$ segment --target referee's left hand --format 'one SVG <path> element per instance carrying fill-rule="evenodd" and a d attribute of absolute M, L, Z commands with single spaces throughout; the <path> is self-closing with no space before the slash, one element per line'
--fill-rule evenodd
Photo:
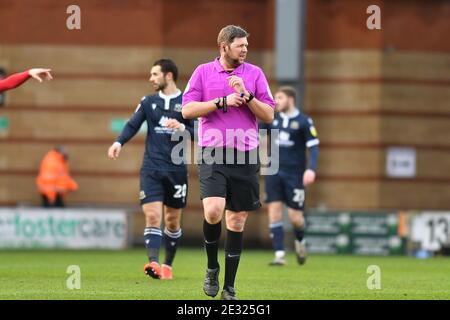
<path fill-rule="evenodd" d="M 243 79 L 237 76 L 234 75 L 232 76 L 227 77 L 228 82 L 230 87 L 234 88 L 234 90 L 238 93 L 246 93 L 247 90 L 246 89 Z"/>
<path fill-rule="evenodd" d="M 307 169 L 304 173 L 303 178 L 303 182 L 304 186 L 307 186 L 312 184 L 316 181 L 315 180 L 316 175 L 314 171 L 310 169 Z"/>

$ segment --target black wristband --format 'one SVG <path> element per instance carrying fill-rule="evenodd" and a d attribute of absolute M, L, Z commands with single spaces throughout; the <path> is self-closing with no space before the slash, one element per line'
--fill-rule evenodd
<path fill-rule="evenodd" d="M 246 98 L 246 103 L 249 103 L 252 99 L 253 101 L 254 96 L 252 92 L 251 91 L 247 91 L 249 92 L 249 96 L 247 100 Z"/>
<path fill-rule="evenodd" d="M 223 99 L 223 108 L 222 106 L 223 113 L 226 113 L 227 111 L 227 96 L 224 96 Z"/>
<path fill-rule="evenodd" d="M 216 105 L 217 109 L 221 109 L 223 106 L 223 99 L 222 97 L 220 98 L 215 99 L 219 101 L 213 103 Z M 221 104 L 222 101 L 222 106 Z"/>

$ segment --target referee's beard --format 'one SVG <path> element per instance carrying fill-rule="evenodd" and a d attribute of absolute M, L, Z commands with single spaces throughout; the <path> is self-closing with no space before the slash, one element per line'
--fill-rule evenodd
<path fill-rule="evenodd" d="M 237 68 L 238 67 L 242 64 L 239 60 L 233 60 L 233 65 L 232 63 L 233 67 Z"/>
<path fill-rule="evenodd" d="M 244 61 L 242 62 L 241 63 L 238 57 L 237 59 L 232 57 L 226 52 L 225 51 L 224 57 L 228 65 L 233 66 L 231 67 L 236 68 L 240 66 Z"/>

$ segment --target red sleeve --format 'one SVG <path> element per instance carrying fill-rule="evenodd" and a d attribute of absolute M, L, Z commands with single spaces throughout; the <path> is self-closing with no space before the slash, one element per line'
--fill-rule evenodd
<path fill-rule="evenodd" d="M 0 82 L 0 92 L 15 88 L 19 86 L 23 83 L 30 78 L 29 71 L 25 71 L 23 72 L 14 74 L 10 76 L 5 79 L 1 79 Z"/>

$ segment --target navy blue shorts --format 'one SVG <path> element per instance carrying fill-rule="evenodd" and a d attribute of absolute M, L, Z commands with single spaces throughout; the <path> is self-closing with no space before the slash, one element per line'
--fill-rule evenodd
<path fill-rule="evenodd" d="M 271 175 L 265 176 L 265 191 L 266 197 L 265 202 L 267 203 L 277 201 L 281 201 L 287 205 L 290 208 L 298 210 L 304 210 L 305 198 L 305 193 L 302 179 L 302 175 L 298 173 L 293 174 L 279 171 L 276 175 Z"/>
<path fill-rule="evenodd" d="M 186 202 L 188 189 L 188 176 L 186 172 L 147 170 L 141 170 L 140 177 L 140 194 L 139 196 L 141 204 L 158 201 L 162 201 L 165 206 L 177 209 L 183 208 L 186 206 Z"/>

